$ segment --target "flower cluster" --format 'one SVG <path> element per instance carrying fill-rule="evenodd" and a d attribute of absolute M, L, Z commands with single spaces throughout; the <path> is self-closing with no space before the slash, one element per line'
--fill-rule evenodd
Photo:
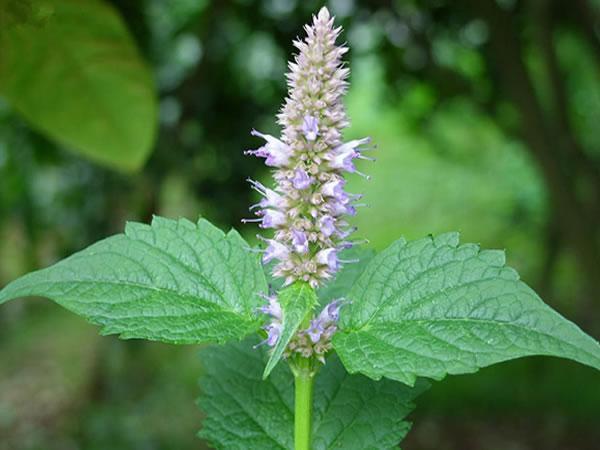
<path fill-rule="evenodd" d="M 339 310 L 344 303 L 344 299 L 337 299 L 325 306 L 317 317 L 311 320 L 309 327 L 298 331 L 293 337 L 286 348 L 284 353 L 284 357 L 288 358 L 296 354 L 306 358 L 314 357 L 322 363 L 325 364 L 325 354 L 332 348 L 331 339 L 333 335 L 337 330 L 337 322 L 339 318 Z M 258 345 L 266 344 L 271 347 L 275 345 L 279 339 L 282 329 L 282 309 L 276 296 L 264 296 L 268 303 L 259 310 L 269 316 L 271 320 L 264 328 L 267 333 L 267 338 Z"/>
<path fill-rule="evenodd" d="M 320 314 L 316 318 L 311 321 L 309 328 L 297 332 L 288 345 L 284 353 L 284 357 L 289 357 L 296 353 L 306 358 L 316 357 L 321 363 L 325 364 L 325 355 L 332 347 L 331 340 L 334 334 L 337 330 L 337 322 L 339 318 L 339 311 L 341 306 L 343 306 L 343 299 L 339 299 L 333 301 L 324 307 Z"/>
<path fill-rule="evenodd" d="M 267 165 L 274 169 L 275 188 L 271 190 L 257 181 L 249 180 L 253 188 L 263 196 L 262 200 L 251 208 L 259 218 L 243 220 L 258 222 L 260 227 L 275 230 L 273 238 L 268 239 L 258 236 L 268 244 L 263 256 L 263 263 L 276 262 L 273 271 L 274 276 L 285 278 L 286 285 L 301 280 L 315 288 L 332 277 L 344 262 L 338 252 L 355 244 L 347 239 L 354 230 L 343 218 L 347 215 L 355 215 L 359 195 L 352 195 L 345 192 L 344 172 L 363 174 L 357 171 L 354 162 L 356 158 L 373 159 L 362 154 L 363 146 L 369 142 L 369 137 L 343 143 L 341 132 L 349 123 L 341 100 L 347 89 L 348 70 L 341 59 L 348 49 L 344 46 L 336 46 L 335 41 L 342 29 L 333 27 L 333 19 L 326 8 L 322 8 L 311 25 L 305 27 L 306 37 L 293 43 L 299 52 L 289 66 L 288 81 L 289 93 L 278 117 L 278 123 L 284 128 L 281 139 L 252 130 L 252 135 L 262 138 L 266 144 L 255 150 L 247 150 L 246 154 L 264 158 Z"/>

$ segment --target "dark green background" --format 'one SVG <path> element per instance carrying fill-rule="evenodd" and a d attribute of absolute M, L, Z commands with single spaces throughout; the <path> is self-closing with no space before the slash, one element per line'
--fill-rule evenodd
<path fill-rule="evenodd" d="M 345 29 L 353 82 L 346 102 L 352 121 L 347 138 L 370 135 L 378 145 L 377 162 L 360 165 L 373 178 L 370 182 L 351 176 L 350 191 L 363 193 L 370 207 L 361 209 L 354 222 L 376 250 L 402 235 L 412 238 L 452 230 L 462 231 L 462 240 L 507 250 L 509 262 L 553 307 L 598 339 L 600 335 L 600 74 L 599 2 L 595 0 L 475 0 L 371 1 L 333 0 L 327 3 Z M 268 172 L 258 161 L 244 157 L 242 151 L 260 144 L 248 134 L 253 127 L 277 134 L 274 117 L 285 94 L 284 74 L 294 39 L 323 2 L 287 0 L 173 0 L 112 0 L 155 76 L 159 98 L 159 131 L 152 154 L 142 170 L 132 174 L 103 168 L 61 147 L 30 125 L 0 96 L 0 284 L 51 263 L 103 237 L 121 231 L 126 220 L 148 221 L 153 214 L 194 219 L 200 214 L 223 228 L 235 226 L 251 240 L 257 229 L 239 222 L 255 198 L 244 179 L 250 177 L 268 180 Z M 193 400 L 199 395 L 196 380 L 203 367 L 195 347 L 176 347 L 98 337 L 95 328 L 43 300 L 28 300 L 5 305 L 0 311 L 0 450 L 93 450 L 148 450 L 205 448 L 194 435 L 202 422 Z M 580 450 L 597 448 L 599 439 L 600 377 L 591 369 L 548 358 L 531 358 L 435 383 L 411 417 L 416 424 L 403 449 Z"/>

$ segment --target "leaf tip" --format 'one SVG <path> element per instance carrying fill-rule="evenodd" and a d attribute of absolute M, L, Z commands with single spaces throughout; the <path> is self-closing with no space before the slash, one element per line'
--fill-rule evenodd
<path fill-rule="evenodd" d="M 268 360 L 267 365 L 266 365 L 262 375 L 262 379 L 265 380 L 268 378 L 272 371 L 276 363 L 273 362 L 273 358 L 272 357 Z"/>

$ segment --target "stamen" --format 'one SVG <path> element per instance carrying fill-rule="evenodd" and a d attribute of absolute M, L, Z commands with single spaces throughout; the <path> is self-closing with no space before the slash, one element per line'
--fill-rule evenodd
<path fill-rule="evenodd" d="M 368 181 L 372 180 L 371 179 L 371 176 L 364 173 L 356 170 L 354 173 L 358 174 L 358 175 L 363 177 L 364 178 Z"/>
<path fill-rule="evenodd" d="M 373 144 L 373 145 L 365 147 L 361 147 L 360 151 L 362 152 L 367 151 L 374 151 L 378 149 L 378 145 L 377 144 Z"/>
<path fill-rule="evenodd" d="M 358 227 L 351 227 L 351 228 L 339 232 L 338 235 L 343 239 L 347 237 L 358 230 Z"/>
<path fill-rule="evenodd" d="M 366 156 L 361 153 L 358 153 L 357 158 L 359 159 L 366 160 L 374 162 L 376 161 L 376 158 L 372 157 L 370 157 Z"/>
<path fill-rule="evenodd" d="M 342 259 L 338 259 L 338 262 L 344 264 L 352 264 L 360 262 L 361 261 L 357 258 L 353 258 L 355 259 L 350 259 L 346 260 Z"/>
<path fill-rule="evenodd" d="M 250 247 L 244 247 L 245 250 L 250 252 L 253 253 L 263 253 L 267 250 L 264 249 L 261 249 Z"/>
<path fill-rule="evenodd" d="M 251 188 L 255 190 L 264 196 L 268 196 L 264 186 L 259 182 L 251 179 L 252 178 L 247 178 L 247 180 L 245 180 L 251 184 Z"/>
<path fill-rule="evenodd" d="M 253 349 L 256 349 L 266 344 L 267 344 L 268 340 L 269 339 L 266 339 L 253 346 Z"/>
<path fill-rule="evenodd" d="M 367 239 L 356 239 L 358 240 L 348 241 L 343 241 L 339 244 L 339 248 L 340 250 L 344 249 L 351 248 L 357 245 L 363 245 L 368 244 L 371 242 Z"/>

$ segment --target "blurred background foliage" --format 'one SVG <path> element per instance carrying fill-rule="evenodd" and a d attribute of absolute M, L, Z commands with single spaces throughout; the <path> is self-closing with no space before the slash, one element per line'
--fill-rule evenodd
<path fill-rule="evenodd" d="M 277 134 L 274 116 L 285 94 L 284 76 L 294 37 L 324 2 L 312 0 L 0 0 L 0 286 L 28 271 L 43 267 L 108 235 L 122 231 L 125 220 L 148 221 L 153 214 L 194 219 L 200 214 L 224 228 L 235 226 L 251 240 L 256 230 L 238 223 L 254 200 L 245 178 L 269 179 L 260 162 L 242 156 L 242 151 L 260 144 L 248 134 L 252 127 Z M 345 28 L 353 76 L 347 104 L 353 123 L 346 137 L 370 135 L 378 145 L 377 162 L 361 166 L 373 180 L 351 179 L 351 190 L 364 193 L 368 205 L 354 221 L 374 249 L 382 249 L 402 234 L 411 238 L 458 229 L 465 240 L 508 250 L 508 261 L 555 308 L 600 338 L 600 28 L 598 0 L 332 0 L 325 2 Z M 45 301 L 31 300 L 5 305 L 0 311 L 0 450 L 126 449 L 139 450 L 205 448 L 194 436 L 202 419 L 193 402 L 202 363 L 196 356 L 198 349 L 97 337 L 96 329 Z M 569 362 L 534 357 L 436 383 L 412 416 L 415 426 L 403 449 L 597 449 L 600 388 L 597 373 Z"/>

